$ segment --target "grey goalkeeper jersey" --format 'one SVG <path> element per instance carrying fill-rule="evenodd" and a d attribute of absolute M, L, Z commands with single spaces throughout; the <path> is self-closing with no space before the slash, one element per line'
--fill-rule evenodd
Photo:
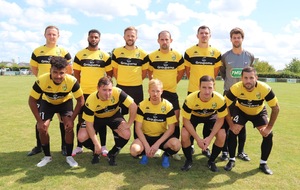
<path fill-rule="evenodd" d="M 254 55 L 251 53 L 245 50 L 243 50 L 241 54 L 234 54 L 232 50 L 228 51 L 222 55 L 222 65 L 220 69 L 220 73 L 222 78 L 224 79 L 224 91 L 228 91 L 231 86 L 237 82 L 240 81 L 241 76 L 241 72 L 243 68 L 249 66 L 253 66 L 254 59 Z"/>

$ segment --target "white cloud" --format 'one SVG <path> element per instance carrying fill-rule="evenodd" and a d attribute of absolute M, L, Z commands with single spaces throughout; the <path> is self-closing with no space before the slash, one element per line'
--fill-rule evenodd
<path fill-rule="evenodd" d="M 22 10 L 20 6 L 15 3 L 10 3 L 6 1 L 2 0 L 0 0 L 0 5 L 1 9 L 0 13 L 0 17 L 13 17 L 17 15 L 21 15 L 22 14 Z"/>
<path fill-rule="evenodd" d="M 232 15 L 236 17 L 243 16 L 249 16 L 256 8 L 257 0 L 246 1 L 244 0 L 211 0 L 208 7 L 209 7 L 210 10 L 216 14 L 223 15 Z"/>
<path fill-rule="evenodd" d="M 57 0 L 57 2 L 69 7 L 73 9 L 73 10 L 76 9 L 88 16 L 91 17 L 101 17 L 107 20 L 111 20 L 115 18 L 115 17 L 136 16 L 139 14 L 139 10 L 146 10 L 151 2 L 151 0 L 142 0 L 144 1 L 136 0 L 127 1 L 119 0 L 96 0 L 98 1 L 92 0 L 84 0 L 86 1 L 78 0 Z"/>

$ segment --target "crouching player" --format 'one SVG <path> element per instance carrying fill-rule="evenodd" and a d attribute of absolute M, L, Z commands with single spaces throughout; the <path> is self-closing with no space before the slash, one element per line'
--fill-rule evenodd
<path fill-rule="evenodd" d="M 130 152 L 133 157 L 143 155 L 139 163 L 145 165 L 148 163 L 148 157 L 152 158 L 158 149 L 164 150 L 164 153 L 162 157 L 162 167 L 167 168 L 170 166 L 169 161 L 169 156 L 176 154 L 180 150 L 181 146 L 179 139 L 174 136 L 173 135 L 175 128 L 175 124 L 177 121 L 173 107 L 171 103 L 165 99 L 161 98 L 163 90 L 163 85 L 161 81 L 157 79 L 151 79 L 149 82 L 148 92 L 150 96 L 149 99 L 145 99 L 139 104 L 137 114 L 135 127 L 138 138 L 134 140 L 130 148 Z"/>

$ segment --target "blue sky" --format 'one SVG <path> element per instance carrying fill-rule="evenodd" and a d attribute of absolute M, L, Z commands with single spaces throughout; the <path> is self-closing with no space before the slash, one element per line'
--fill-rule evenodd
<path fill-rule="evenodd" d="M 87 31 L 94 28 L 102 32 L 100 45 L 101 50 L 110 51 L 116 47 L 124 45 L 123 32 L 127 26 L 134 26 L 138 28 L 138 40 L 135 44 L 149 53 L 158 48 L 157 35 L 161 30 L 169 30 L 173 38 L 172 47 L 182 53 L 189 47 L 197 43 L 196 32 L 199 25 L 206 25 L 211 28 L 212 34 L 210 44 L 224 53 L 232 47 L 229 38 L 229 31 L 234 27 L 241 27 L 245 33 L 243 47 L 251 52 L 260 60 L 266 61 L 277 69 L 282 69 L 294 58 L 300 58 L 300 19 L 295 0 L 276 1 L 268 0 L 171 0 L 72 0 L 32 0 L 16 1 L 0 0 L 0 61 L 29 62 L 32 51 L 37 47 L 45 43 L 44 28 L 48 25 L 55 25 L 59 27 L 60 31 L 59 45 L 63 46 L 71 53 L 72 57 L 81 49 L 87 46 Z"/>

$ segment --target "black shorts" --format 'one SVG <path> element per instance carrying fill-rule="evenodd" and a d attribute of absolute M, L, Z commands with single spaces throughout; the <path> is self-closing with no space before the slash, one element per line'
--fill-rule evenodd
<path fill-rule="evenodd" d="M 172 103 L 174 110 L 178 110 L 180 109 L 179 104 L 179 99 L 177 93 L 174 93 L 167 91 L 164 90 L 162 94 L 162 98 L 166 99 L 167 100 L 171 103 Z"/>
<path fill-rule="evenodd" d="M 45 121 L 45 120 L 52 119 L 54 114 L 57 113 L 59 113 L 62 117 L 65 116 L 69 116 L 71 117 L 73 113 L 73 103 L 72 99 L 70 99 L 65 102 L 61 104 L 57 105 L 55 105 L 51 104 L 44 100 L 41 100 L 40 102 L 40 106 L 39 110 L 41 118 Z"/>
<path fill-rule="evenodd" d="M 232 110 L 231 114 L 233 122 L 233 123 L 241 125 L 245 126 L 244 125 L 248 122 L 246 121 L 250 121 L 253 123 L 253 127 L 258 127 L 269 124 L 268 123 L 268 116 L 266 107 L 264 107 L 262 111 L 259 114 L 255 115 L 248 115 L 241 110 L 237 107 L 235 106 Z"/>
<path fill-rule="evenodd" d="M 190 121 L 194 128 L 196 129 L 197 125 L 201 123 L 205 124 L 204 125 L 204 129 L 205 128 L 212 130 L 216 121 L 217 117 L 217 114 L 213 114 L 207 117 L 200 117 L 193 115 L 191 115 L 191 117 Z M 224 125 L 222 125 L 221 129 L 224 129 Z"/>
<path fill-rule="evenodd" d="M 145 135 L 145 137 L 147 141 L 149 144 L 149 146 L 153 146 L 151 145 L 155 144 L 155 142 L 161 138 L 163 134 L 159 135 L 161 136 L 153 137 Z M 167 143 L 167 141 L 175 136 L 172 135 L 169 137 L 162 143 L 161 144 L 159 148 L 160 149 L 166 151 L 164 150 L 167 150 L 162 147 Z"/>
<path fill-rule="evenodd" d="M 134 99 L 134 102 L 138 105 L 143 99 L 143 87 L 142 85 L 136 86 L 123 86 L 118 84 L 115 86 L 121 89 L 127 94 Z M 121 113 L 124 115 L 128 114 L 129 110 L 127 107 L 122 104 L 120 105 L 121 109 Z"/>
<path fill-rule="evenodd" d="M 126 121 L 125 120 L 123 116 L 120 112 L 117 112 L 116 114 L 111 117 L 105 118 L 101 118 L 95 117 L 94 120 L 94 129 L 98 132 L 101 127 L 105 127 L 108 126 L 113 130 L 117 129 L 119 125 L 120 125 L 122 121 Z"/>

